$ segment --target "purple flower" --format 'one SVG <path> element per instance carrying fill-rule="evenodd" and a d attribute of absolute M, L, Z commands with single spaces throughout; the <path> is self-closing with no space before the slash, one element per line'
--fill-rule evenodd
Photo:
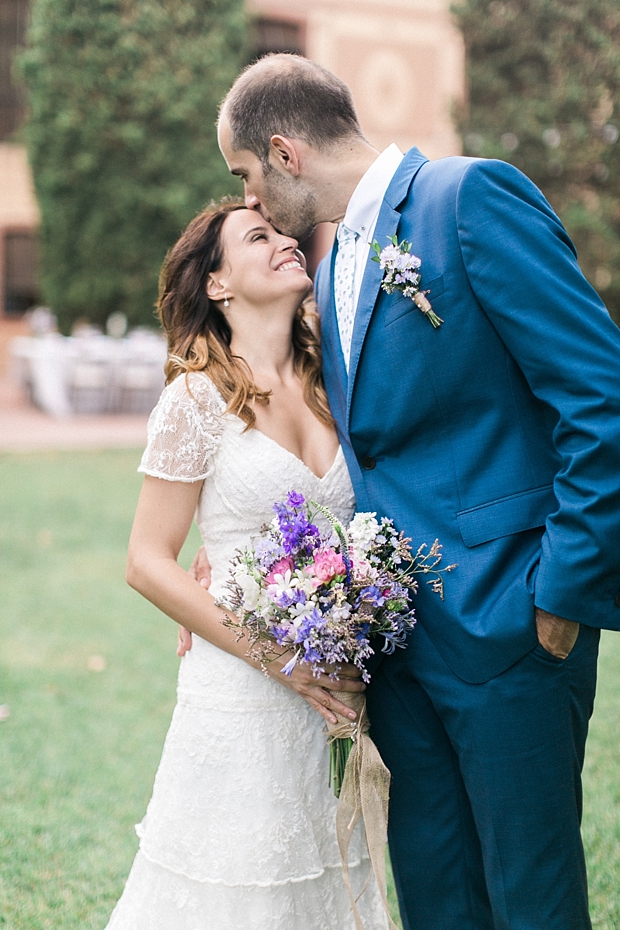
<path fill-rule="evenodd" d="M 264 537 L 257 540 L 254 546 L 254 554 L 260 565 L 264 570 L 269 571 L 274 563 L 285 557 L 285 553 L 283 547 L 274 540 L 268 537 Z"/>
<path fill-rule="evenodd" d="M 291 627 L 282 624 L 278 624 L 271 627 L 271 631 L 278 645 L 282 646 L 289 636 L 291 631 Z"/>
<path fill-rule="evenodd" d="M 290 676 L 296 665 L 299 657 L 297 652 L 293 657 L 281 670 L 284 675 Z"/>
<path fill-rule="evenodd" d="M 290 507 L 296 508 L 300 507 L 305 504 L 305 498 L 301 493 L 291 490 L 287 496 L 287 502 Z"/>
<path fill-rule="evenodd" d="M 371 603 L 376 607 L 384 606 L 385 602 L 385 597 L 381 589 L 375 585 L 371 585 L 361 590 L 356 606 L 358 606 L 363 601 Z"/>
<path fill-rule="evenodd" d="M 304 661 L 310 663 L 318 663 L 322 661 L 322 657 L 320 653 L 315 649 L 306 645 L 304 655 Z"/>
<path fill-rule="evenodd" d="M 320 628 L 325 625 L 326 620 L 315 607 L 311 613 L 305 616 L 297 630 L 297 634 L 294 642 L 298 644 L 307 641 L 311 634 L 315 629 Z"/>

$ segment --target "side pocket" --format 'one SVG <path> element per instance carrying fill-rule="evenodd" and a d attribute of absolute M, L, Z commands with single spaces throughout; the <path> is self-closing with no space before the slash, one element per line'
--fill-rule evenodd
<path fill-rule="evenodd" d="M 465 546 L 473 547 L 488 541 L 545 525 L 547 517 L 558 509 L 552 485 L 542 487 L 524 491 L 461 511 L 456 514 L 457 522 Z"/>

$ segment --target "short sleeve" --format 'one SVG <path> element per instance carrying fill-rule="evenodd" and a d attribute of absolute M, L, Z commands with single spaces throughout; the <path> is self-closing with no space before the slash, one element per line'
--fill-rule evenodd
<path fill-rule="evenodd" d="M 171 481 L 192 482 L 205 479 L 212 472 L 212 461 L 219 445 L 224 425 L 225 402 L 207 375 L 201 372 L 194 372 L 178 377 L 165 388 L 149 419 L 147 444 L 138 471 L 151 476 Z"/>

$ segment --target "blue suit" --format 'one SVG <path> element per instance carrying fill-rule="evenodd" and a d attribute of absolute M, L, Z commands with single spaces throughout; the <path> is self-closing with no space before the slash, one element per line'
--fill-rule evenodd
<path fill-rule="evenodd" d="M 317 274 L 317 297 L 322 319 L 324 378 L 355 489 L 358 509 L 391 516 L 416 546 L 440 537 L 445 563 L 459 563 L 447 578 L 444 602 L 422 584 L 415 602 L 419 621 L 408 649 L 380 663 L 367 693 L 374 737 L 393 774 L 390 842 L 404 923 L 413 930 L 585 930 L 590 927 L 582 850 L 579 836 L 581 764 L 594 693 L 599 628 L 620 629 L 620 333 L 579 269 L 571 241 L 540 191 L 517 170 L 502 162 L 455 157 L 430 162 L 414 148 L 405 157 L 386 194 L 374 233 L 381 246 L 395 233 L 422 259 L 422 286 L 444 324 L 435 330 L 409 297 L 382 292 L 380 265 L 368 262 L 357 307 L 348 377 L 340 345 L 331 284 L 336 245 Z M 537 645 L 534 606 L 582 624 L 577 646 L 563 663 Z"/>

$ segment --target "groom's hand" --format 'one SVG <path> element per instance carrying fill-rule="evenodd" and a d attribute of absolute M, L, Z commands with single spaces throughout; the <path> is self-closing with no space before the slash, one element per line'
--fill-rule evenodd
<path fill-rule="evenodd" d="M 206 554 L 204 547 L 200 547 L 191 565 L 188 573 L 205 588 L 208 588 L 211 582 L 211 567 Z M 177 655 L 182 658 L 192 647 L 192 640 L 190 631 L 179 625 L 178 633 Z"/>
<path fill-rule="evenodd" d="M 548 652 L 557 658 L 565 659 L 570 655 L 578 636 L 580 624 L 560 617 L 536 607 L 536 622 L 538 639 L 541 646 Z"/>
<path fill-rule="evenodd" d="M 347 664 L 340 666 L 337 679 L 330 678 L 328 674 L 315 678 L 308 665 L 298 664 L 293 670 L 290 676 L 283 674 L 282 669 L 291 657 L 289 652 L 271 661 L 267 667 L 267 672 L 270 677 L 293 690 L 307 701 L 310 705 L 314 709 L 329 722 L 334 724 L 338 722 L 336 713 L 353 721 L 357 716 L 351 708 L 337 699 L 331 692 L 362 692 L 366 687 L 360 678 L 361 673 L 355 666 Z"/>

